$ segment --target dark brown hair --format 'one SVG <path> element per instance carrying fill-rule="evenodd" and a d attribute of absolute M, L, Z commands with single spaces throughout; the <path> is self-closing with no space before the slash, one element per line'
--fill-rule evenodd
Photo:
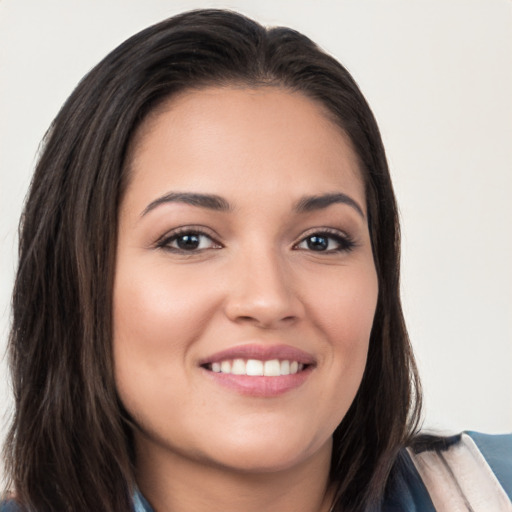
<path fill-rule="evenodd" d="M 115 259 L 118 208 L 126 182 L 126 158 L 134 133 L 148 114 L 179 91 L 200 87 L 236 85 L 255 87 L 275 86 L 299 92 L 322 104 L 342 130 L 347 133 L 358 156 L 365 182 L 370 231 L 379 283 L 379 295 L 365 372 L 356 398 L 334 434 L 331 478 L 337 489 L 335 510 L 366 510 L 381 500 L 395 458 L 416 428 L 419 415 L 419 383 L 403 319 L 399 295 L 399 231 L 396 205 L 380 134 L 370 109 L 349 72 L 302 34 L 287 28 L 267 28 L 230 11 L 204 10 L 180 14 L 140 32 L 115 49 L 82 80 L 58 114 L 46 136 L 23 213 L 20 228 L 19 266 L 13 297 L 13 323 L 9 344 L 16 410 L 5 450 L 6 466 L 18 501 L 30 510 L 45 511 L 83 510 L 128 511 L 133 490 L 133 457 L 129 424 L 117 397 L 112 368 L 111 338 L 112 290 Z"/>

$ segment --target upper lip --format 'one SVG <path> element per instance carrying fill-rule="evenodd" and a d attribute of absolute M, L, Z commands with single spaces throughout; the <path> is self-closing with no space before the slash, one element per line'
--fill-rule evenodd
<path fill-rule="evenodd" d="M 265 361 L 274 359 L 296 361 L 305 365 L 310 365 L 315 363 L 315 358 L 310 354 L 293 346 L 281 344 L 276 345 L 248 344 L 243 344 L 219 351 L 201 360 L 198 364 L 202 365 L 234 359 L 253 359 Z"/>

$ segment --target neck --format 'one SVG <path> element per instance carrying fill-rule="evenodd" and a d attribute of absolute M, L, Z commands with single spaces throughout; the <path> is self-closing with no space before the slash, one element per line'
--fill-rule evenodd
<path fill-rule="evenodd" d="M 192 460 L 173 453 L 163 452 L 161 447 L 152 450 L 145 444 L 137 447 L 137 482 L 142 493 L 151 504 L 155 512 L 240 512 L 262 512 L 329 512 L 333 496 L 328 483 L 331 452 L 331 442 L 307 459 L 292 467 L 273 472 L 243 471 Z"/>

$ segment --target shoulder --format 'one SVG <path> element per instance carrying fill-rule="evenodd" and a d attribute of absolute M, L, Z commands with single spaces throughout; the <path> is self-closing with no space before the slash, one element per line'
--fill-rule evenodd
<path fill-rule="evenodd" d="M 153 510 L 149 504 L 138 490 L 136 490 L 133 496 L 133 512 L 153 512 Z M 13 500 L 8 499 L 6 500 L 0 500 L 0 512 L 22 512 L 25 510 Z"/>
<path fill-rule="evenodd" d="M 457 509 L 459 503 L 475 503 L 496 504 L 494 510 L 501 510 L 500 506 L 509 507 L 512 500 L 512 434 L 500 435 L 489 435 L 472 432 L 465 432 L 455 436 L 445 437 L 425 435 L 418 436 L 407 449 L 401 450 L 391 476 L 382 512 L 436 512 L 435 504 L 451 505 L 453 510 Z"/>
<path fill-rule="evenodd" d="M 0 512 L 21 512 L 21 508 L 14 501 L 10 500 L 5 500 L 7 501 L 0 501 Z"/>
<path fill-rule="evenodd" d="M 150 505 L 137 488 L 133 496 L 133 512 L 153 512 L 153 510 Z"/>
<path fill-rule="evenodd" d="M 138 490 L 135 490 L 133 497 L 133 512 L 153 512 L 153 510 L 149 504 L 143 496 Z M 13 500 L 11 499 L 0 499 L 0 512 L 24 512 L 25 509 Z"/>
<path fill-rule="evenodd" d="M 471 438 L 479 450 L 482 454 L 486 461 L 510 499 L 512 500 L 512 434 L 492 435 L 484 434 L 476 432 L 468 431 L 465 434 Z"/>

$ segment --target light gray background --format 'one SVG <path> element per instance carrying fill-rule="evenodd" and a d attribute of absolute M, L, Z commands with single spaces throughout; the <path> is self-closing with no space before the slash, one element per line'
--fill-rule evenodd
<path fill-rule="evenodd" d="M 0 351 L 3 355 L 9 322 L 9 300 L 16 259 L 16 226 L 40 141 L 49 123 L 80 78 L 115 46 L 140 29 L 180 11 L 205 6 L 230 7 L 269 25 L 289 25 L 305 33 L 338 58 L 352 72 L 373 108 L 383 133 L 401 212 L 403 232 L 403 294 L 406 317 L 422 375 L 425 394 L 425 426 L 446 431 L 469 429 L 493 432 L 512 431 L 512 200 L 512 2 L 508 0 L 357 0 L 308 1 L 265 0 L 207 1 L 124 0 L 0 0 L 0 316 Z M 0 367 L 0 440 L 11 402 L 4 361 Z"/>

